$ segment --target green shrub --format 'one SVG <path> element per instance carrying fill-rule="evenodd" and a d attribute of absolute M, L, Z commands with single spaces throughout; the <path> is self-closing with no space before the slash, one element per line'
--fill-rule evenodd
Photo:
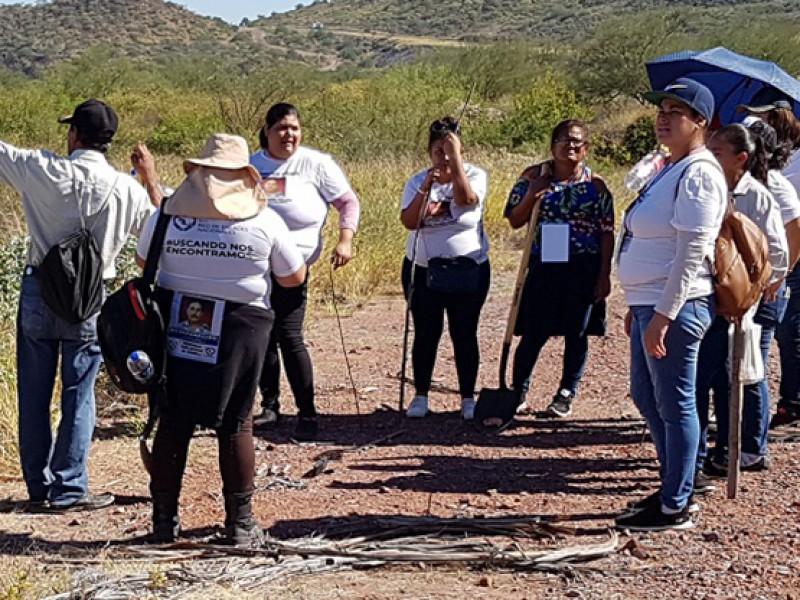
<path fill-rule="evenodd" d="M 512 149 L 537 148 L 547 144 L 552 130 L 558 122 L 566 118 L 591 119 L 592 112 L 578 102 L 574 92 L 568 86 L 558 81 L 552 74 L 548 73 L 534 80 L 529 88 L 514 98 L 513 108 L 501 122 L 500 132 Z"/>
<path fill-rule="evenodd" d="M 617 164 L 633 164 L 656 147 L 657 143 L 655 132 L 654 116 L 642 116 L 626 127 L 621 141 L 614 139 L 607 135 L 598 136 L 593 142 L 593 150 L 595 155 L 605 158 Z"/>

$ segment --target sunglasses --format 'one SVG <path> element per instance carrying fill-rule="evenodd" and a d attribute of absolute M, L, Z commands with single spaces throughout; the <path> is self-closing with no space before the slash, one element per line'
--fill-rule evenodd
<path fill-rule="evenodd" d="M 578 149 L 582 148 L 588 144 L 587 140 L 580 139 L 567 137 L 562 137 L 555 140 L 556 143 L 561 145 L 568 146 Z"/>

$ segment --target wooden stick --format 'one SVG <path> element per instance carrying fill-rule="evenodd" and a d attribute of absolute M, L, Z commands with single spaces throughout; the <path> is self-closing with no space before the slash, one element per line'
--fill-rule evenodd
<path fill-rule="evenodd" d="M 734 329 L 731 386 L 729 408 L 728 464 L 727 493 L 727 499 L 735 499 L 737 495 L 740 468 L 741 450 L 741 429 L 743 393 L 742 372 L 744 358 L 745 334 L 741 324 L 737 322 Z"/>

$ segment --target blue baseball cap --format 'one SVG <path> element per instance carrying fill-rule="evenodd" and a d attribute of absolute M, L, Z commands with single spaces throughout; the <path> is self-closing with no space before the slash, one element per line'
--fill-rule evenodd
<path fill-rule="evenodd" d="M 643 96 L 646 100 L 658 106 L 664 99 L 669 98 L 684 103 L 704 117 L 708 123 L 711 123 L 714 114 L 715 104 L 713 94 L 706 86 L 690 78 L 684 77 L 675 80 L 660 90 L 647 91 Z"/>

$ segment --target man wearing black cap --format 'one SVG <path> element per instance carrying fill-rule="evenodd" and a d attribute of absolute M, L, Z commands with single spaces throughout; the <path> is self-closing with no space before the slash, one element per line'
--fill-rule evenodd
<path fill-rule="evenodd" d="M 118 127 L 118 117 L 109 105 L 99 100 L 90 99 L 77 106 L 71 115 L 58 120 L 69 125 L 67 139 L 69 156 L 65 158 L 48 151 L 22 149 L 0 141 L 0 180 L 10 185 L 20 194 L 30 237 L 22 280 L 17 327 L 17 378 L 19 413 L 19 444 L 21 464 L 31 506 L 55 512 L 101 508 L 114 502 L 112 494 L 93 494 L 89 491 L 87 464 L 95 418 L 94 384 L 101 361 L 96 331 L 97 314 L 76 324 L 66 321 L 53 312 L 43 300 L 37 268 L 50 248 L 85 225 L 96 241 L 102 258 L 104 280 L 115 276 L 114 261 L 129 233 L 138 233 L 153 210 L 145 190 L 129 175 L 118 172 L 104 158 Z M 60 355 L 61 361 L 61 420 L 54 440 L 50 426 L 50 407 Z"/>

